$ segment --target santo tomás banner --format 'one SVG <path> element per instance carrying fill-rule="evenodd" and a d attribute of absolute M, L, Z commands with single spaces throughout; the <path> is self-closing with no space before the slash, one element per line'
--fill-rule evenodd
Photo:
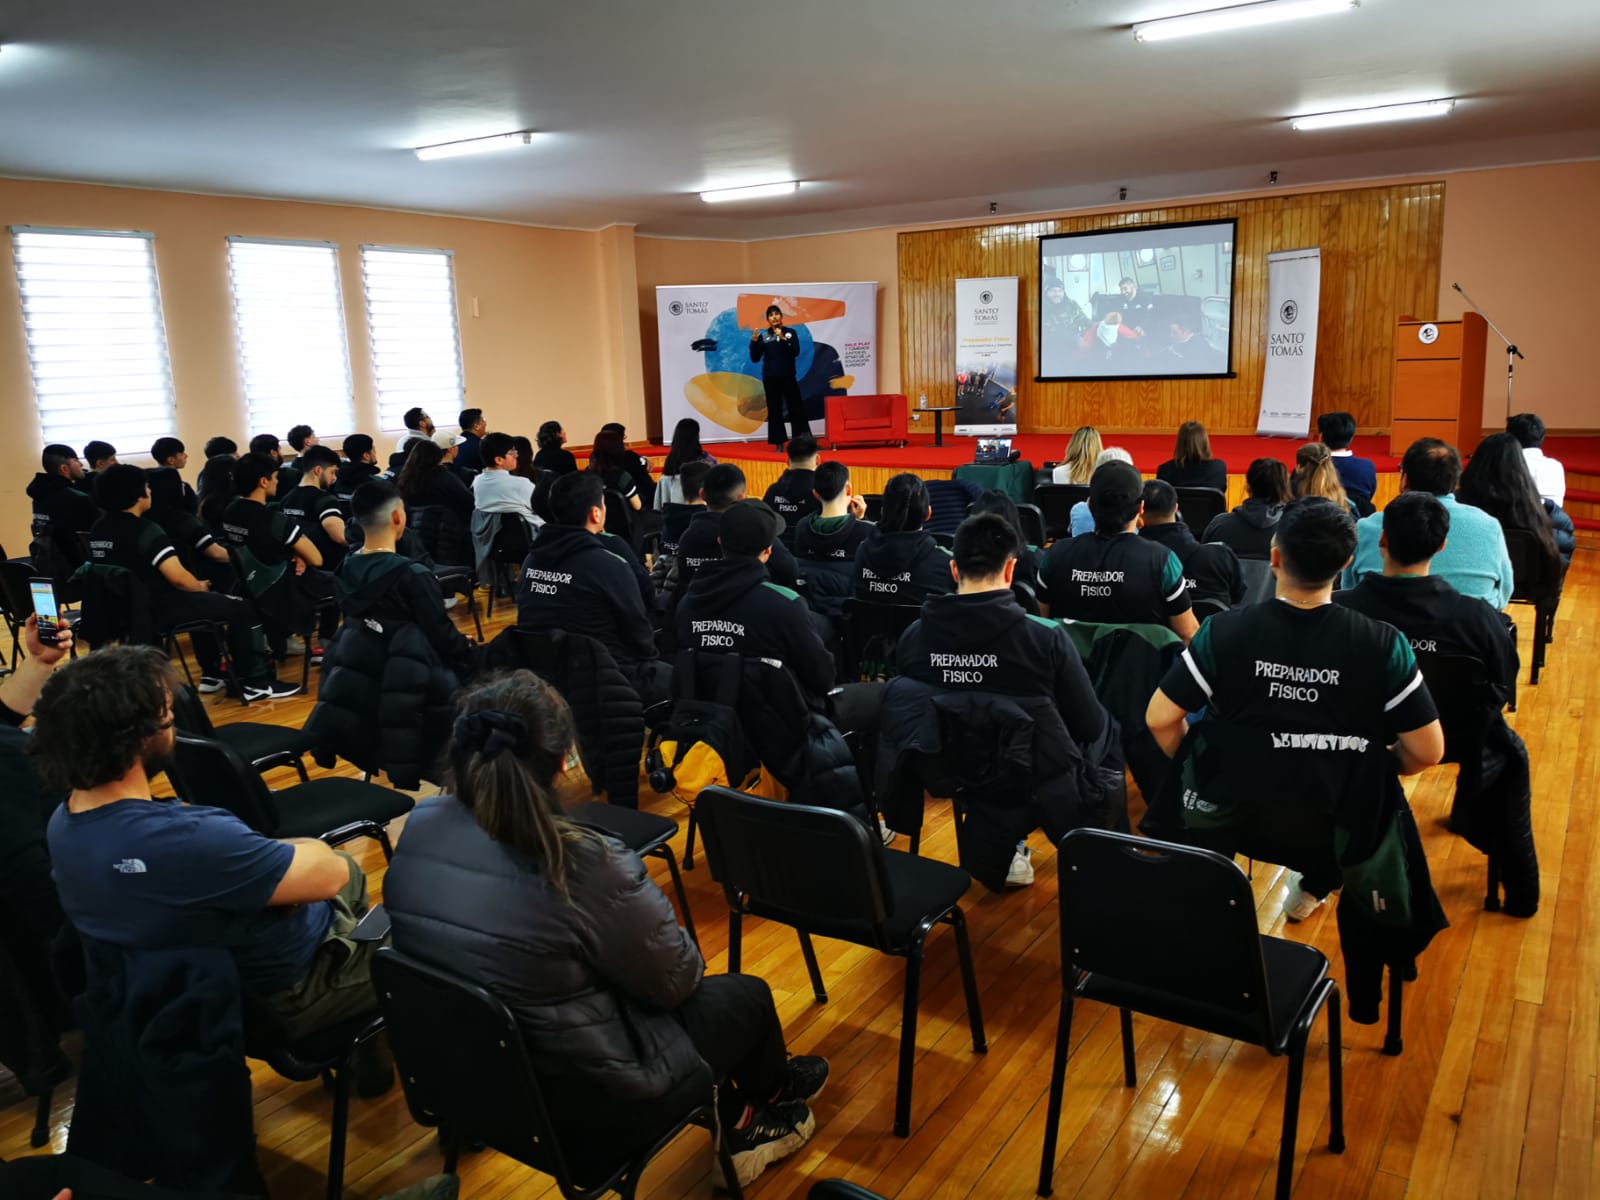
<path fill-rule="evenodd" d="M 1017 430 L 1017 369 L 1018 277 L 956 279 L 955 376 L 955 433 L 965 436 L 1014 435 Z"/>
<path fill-rule="evenodd" d="M 1271 253 L 1267 256 L 1269 286 L 1266 359 L 1256 434 L 1260 436 L 1308 437 L 1310 428 L 1320 295 L 1320 247 Z"/>

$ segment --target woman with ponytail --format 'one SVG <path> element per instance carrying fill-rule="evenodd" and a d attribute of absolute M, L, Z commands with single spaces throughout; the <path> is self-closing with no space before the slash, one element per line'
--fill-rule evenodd
<path fill-rule="evenodd" d="M 569 1158 L 580 1164 L 648 1147 L 660 1133 L 662 1118 L 716 1095 L 722 1127 L 742 1183 L 809 1140 L 816 1124 L 807 1104 L 828 1077 L 825 1059 L 788 1056 L 769 988 L 753 975 L 705 976 L 703 959 L 637 856 L 620 844 L 567 818 L 560 795 L 573 744 L 571 712 L 558 692 L 526 670 L 487 678 L 460 693 L 448 750 L 451 791 L 422 801 L 410 816 L 383 885 L 397 950 L 490 991 L 516 1015 Z"/>
<path fill-rule="evenodd" d="M 856 599 L 885 604 L 920 605 L 930 596 L 947 594 L 953 590 L 950 554 L 922 527 L 932 512 L 925 483 L 915 474 L 905 473 L 892 477 L 884 490 L 881 512 L 875 534 L 858 548 L 855 560 L 853 594 Z"/>

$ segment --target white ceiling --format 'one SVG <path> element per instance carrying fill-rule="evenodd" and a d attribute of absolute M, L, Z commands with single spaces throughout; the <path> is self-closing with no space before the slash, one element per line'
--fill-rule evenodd
<path fill-rule="evenodd" d="M 1348 14 L 1152 46 L 1134 42 L 1131 22 L 1204 8 L 1209 0 L 666 0 L 319 0 L 12 0 L 0 10 L 0 175 L 346 203 L 583 228 L 635 222 L 641 233 L 743 239 L 985 215 L 992 199 L 1003 214 L 1111 203 L 1125 184 L 1131 201 L 1257 188 L 1275 168 L 1283 185 L 1600 155 L 1600 0 L 1368 0 Z M 1445 96 L 1462 98 L 1452 117 L 1414 124 L 1317 133 L 1290 132 L 1289 115 Z M 526 150 L 422 163 L 410 147 L 530 127 L 549 132 Z M 708 207 L 696 191 L 776 179 L 807 180 L 799 195 Z"/>

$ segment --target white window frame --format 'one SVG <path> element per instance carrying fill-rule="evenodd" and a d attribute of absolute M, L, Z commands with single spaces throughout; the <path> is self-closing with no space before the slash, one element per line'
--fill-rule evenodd
<path fill-rule="evenodd" d="M 105 440 L 119 445 L 119 452 L 126 457 L 145 456 L 156 438 L 173 434 L 176 426 L 175 396 L 153 234 L 142 231 L 15 225 L 9 227 L 35 410 L 44 444 L 65 443 L 80 451 L 88 440 Z M 24 243 L 32 237 L 97 238 L 136 242 L 145 246 L 149 285 L 142 297 L 149 309 L 148 340 L 130 338 L 135 324 L 95 329 L 96 315 L 114 318 L 115 296 L 46 296 L 30 289 L 29 278 L 37 270 L 24 262 L 29 256 Z M 127 387 L 132 362 L 140 366 L 144 386 Z M 55 397 L 84 396 L 98 403 L 53 403 Z M 130 358 L 115 353 L 117 346 L 139 346 L 142 352 Z M 82 343 L 69 340 L 75 326 L 86 334 Z M 143 410 L 137 418 L 126 415 L 133 406 Z M 74 299 L 86 302 L 81 308 L 69 307 Z M 95 332 L 110 336 L 96 343 Z"/>
<path fill-rule="evenodd" d="M 294 424 L 311 424 L 324 439 L 355 432 L 354 387 L 350 362 L 347 321 L 338 242 L 231 235 L 227 237 L 229 288 L 245 417 L 248 434 L 273 433 L 282 439 Z M 332 269 L 333 318 L 327 330 L 319 330 L 324 350 L 336 349 L 328 334 L 336 332 L 337 370 L 317 388 L 295 389 L 299 394 L 288 402 L 281 398 L 285 389 L 285 377 L 272 366 L 281 354 L 294 354 L 295 347 L 274 347 L 260 329 L 253 333 L 254 347 L 247 340 L 246 315 L 241 308 L 239 261 L 235 258 L 235 247 L 313 248 L 327 253 Z"/>
<path fill-rule="evenodd" d="M 441 430 L 452 424 L 466 404 L 466 391 L 454 268 L 455 252 L 451 249 L 364 243 L 360 245 L 364 299 L 370 359 L 380 432 L 398 432 L 404 429 L 403 413 L 416 406 L 412 401 L 424 398 L 415 390 L 402 401 L 385 401 L 385 373 L 394 369 L 393 361 L 386 353 L 376 319 L 372 274 L 369 268 L 369 253 L 402 254 L 443 259 L 448 285 L 449 316 L 454 357 L 454 396 L 449 398 L 450 407 L 443 411 L 430 411 L 430 415 Z M 432 407 L 437 408 L 444 397 L 435 394 Z M 421 407 L 429 408 L 431 404 L 424 402 Z"/>

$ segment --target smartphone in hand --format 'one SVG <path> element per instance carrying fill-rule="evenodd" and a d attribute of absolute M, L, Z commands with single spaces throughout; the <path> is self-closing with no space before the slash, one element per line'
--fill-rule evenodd
<path fill-rule="evenodd" d="M 57 645 L 60 625 L 60 615 L 52 580 L 36 577 L 30 579 L 30 588 L 37 624 L 40 641 L 47 645 Z"/>

